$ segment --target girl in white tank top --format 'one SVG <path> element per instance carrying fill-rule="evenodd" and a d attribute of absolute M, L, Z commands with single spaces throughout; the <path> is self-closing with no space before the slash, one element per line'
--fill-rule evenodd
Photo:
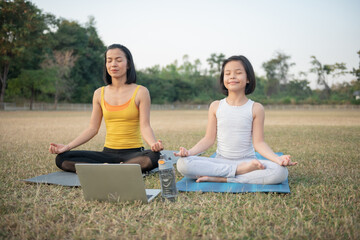
<path fill-rule="evenodd" d="M 264 140 L 264 109 L 262 105 L 247 98 L 246 95 L 252 93 L 255 88 L 255 75 L 251 64 L 245 56 L 234 56 L 225 60 L 222 66 L 220 78 L 220 82 L 223 92 L 227 97 L 219 101 L 215 101 L 209 106 L 208 124 L 205 136 L 193 147 L 190 150 L 180 147 L 180 151 L 174 155 L 182 157 L 177 161 L 177 168 L 180 173 L 187 177 L 194 178 L 199 182 L 205 181 L 220 182 L 234 182 L 260 184 L 276 184 L 282 182 L 287 179 L 288 173 L 286 166 L 292 166 L 298 163 L 292 162 L 289 155 L 277 156 Z M 214 144 L 217 139 L 217 149 L 215 158 L 200 157 L 196 155 L 206 150 Z M 255 156 L 255 150 L 263 156 L 272 161 L 264 160 L 257 160 Z"/>

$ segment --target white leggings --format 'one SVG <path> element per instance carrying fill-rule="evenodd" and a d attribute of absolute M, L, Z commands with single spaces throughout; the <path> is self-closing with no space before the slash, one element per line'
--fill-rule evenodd
<path fill-rule="evenodd" d="M 266 168 L 262 170 L 257 170 L 244 174 L 239 175 L 235 175 L 236 170 L 237 166 L 241 163 L 247 162 L 253 159 L 235 160 L 230 160 L 222 158 L 213 158 L 194 156 L 189 157 L 183 158 L 178 159 L 177 164 L 177 169 L 183 176 L 191 178 L 196 179 L 201 176 L 222 177 L 227 178 L 227 182 L 245 183 L 254 184 L 277 184 L 283 182 L 288 176 L 288 172 L 287 168 L 279 165 L 271 161 L 267 160 L 259 160 Z"/>

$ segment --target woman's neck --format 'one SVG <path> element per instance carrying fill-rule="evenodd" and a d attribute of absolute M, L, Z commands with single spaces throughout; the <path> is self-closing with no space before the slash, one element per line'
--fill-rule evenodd
<path fill-rule="evenodd" d="M 112 82 L 111 86 L 117 88 L 121 88 L 125 86 L 126 84 L 126 78 L 112 78 Z"/>
<path fill-rule="evenodd" d="M 236 106 L 240 106 L 245 104 L 248 100 L 248 99 L 244 93 L 242 94 L 235 92 L 229 92 L 228 97 L 227 96 L 226 100 L 229 105 Z"/>

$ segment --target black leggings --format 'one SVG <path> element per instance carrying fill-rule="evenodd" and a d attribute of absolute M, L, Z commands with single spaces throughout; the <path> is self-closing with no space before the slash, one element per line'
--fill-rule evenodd
<path fill-rule="evenodd" d="M 150 150 L 144 150 L 144 148 L 124 149 L 112 149 L 104 147 L 103 152 L 95 151 L 70 151 L 62 153 L 57 155 L 56 160 L 56 165 L 61 169 L 65 171 L 76 172 L 75 165 L 77 163 L 129 163 L 140 164 L 142 172 L 146 172 L 158 167 L 158 160 L 160 156 L 160 152 L 154 152 Z"/>

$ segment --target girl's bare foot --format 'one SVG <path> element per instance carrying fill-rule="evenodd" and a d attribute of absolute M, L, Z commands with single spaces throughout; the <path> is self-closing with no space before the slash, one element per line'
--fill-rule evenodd
<path fill-rule="evenodd" d="M 198 182 L 227 182 L 227 179 L 223 177 L 212 177 L 206 176 L 202 176 L 200 177 L 195 181 Z"/>
<path fill-rule="evenodd" d="M 265 169 L 264 165 L 261 164 L 261 162 L 255 159 L 248 162 L 242 163 L 237 166 L 236 175 L 244 174 L 252 171 Z"/>

